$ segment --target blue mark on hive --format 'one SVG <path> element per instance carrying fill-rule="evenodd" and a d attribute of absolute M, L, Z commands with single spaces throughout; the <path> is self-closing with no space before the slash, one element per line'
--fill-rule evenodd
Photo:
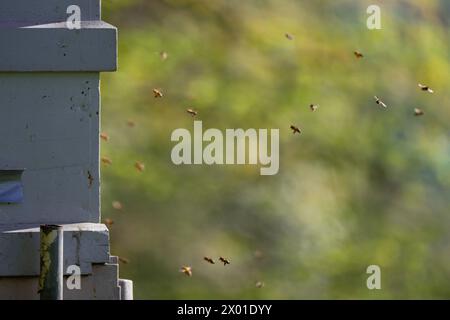
<path fill-rule="evenodd" d="M 0 170 L 0 203 L 21 203 L 24 197 L 23 190 L 23 185 L 21 180 L 21 176 L 24 171 L 18 170 Z"/>

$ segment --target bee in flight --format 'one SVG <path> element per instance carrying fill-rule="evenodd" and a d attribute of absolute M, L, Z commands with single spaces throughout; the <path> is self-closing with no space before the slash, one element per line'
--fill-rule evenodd
<path fill-rule="evenodd" d="M 221 261 L 224 265 L 225 266 L 228 264 L 230 264 L 230 261 L 228 259 L 221 257 L 219 257 L 219 261 Z"/>
<path fill-rule="evenodd" d="M 104 141 L 108 141 L 109 139 L 109 135 L 103 132 L 100 134 L 100 138 L 104 140 Z"/>
<path fill-rule="evenodd" d="M 212 258 L 204 256 L 206 257 L 202 258 L 207 262 L 211 264 L 215 264 L 215 262 Z"/>
<path fill-rule="evenodd" d="M 421 109 L 417 108 L 415 108 L 414 111 L 414 115 L 416 116 L 420 116 L 424 115 L 424 113 Z"/>
<path fill-rule="evenodd" d="M 294 40 L 294 36 L 292 34 L 286 33 L 285 32 L 285 37 L 289 40 Z"/>
<path fill-rule="evenodd" d="M 265 284 L 263 284 L 265 283 L 261 281 L 257 281 L 255 285 L 257 289 L 258 288 L 263 288 Z"/>
<path fill-rule="evenodd" d="M 297 127 L 293 125 L 291 125 L 290 128 L 293 132 L 294 135 L 296 133 L 300 134 L 301 132 L 301 130 Z"/>
<path fill-rule="evenodd" d="M 160 57 L 162 61 L 165 61 L 168 57 L 168 56 L 167 52 L 163 51 L 161 52 L 160 53 Z"/>
<path fill-rule="evenodd" d="M 127 264 L 131 261 L 130 260 L 124 257 L 120 257 L 119 255 L 118 260 L 119 258 L 119 262 L 126 264 Z"/>
<path fill-rule="evenodd" d="M 127 125 L 130 127 L 135 127 L 136 123 L 132 120 L 131 119 L 127 121 Z"/>
<path fill-rule="evenodd" d="M 104 224 L 109 227 L 114 224 L 114 221 L 113 220 L 109 218 L 105 218 L 104 220 Z"/>
<path fill-rule="evenodd" d="M 116 210 L 122 210 L 123 206 L 121 202 L 117 201 L 113 201 L 112 203 L 112 207 Z"/>
<path fill-rule="evenodd" d="M 319 106 L 314 104 L 310 104 L 310 108 L 312 112 L 313 110 L 313 112 L 317 110 L 319 107 Z"/>
<path fill-rule="evenodd" d="M 357 59 L 360 59 L 364 57 L 364 56 L 361 52 L 357 51 L 354 51 L 354 54 Z"/>
<path fill-rule="evenodd" d="M 422 91 L 426 91 L 430 93 L 434 93 L 434 91 L 429 87 L 425 85 L 423 85 L 419 83 L 418 86 Z"/>
<path fill-rule="evenodd" d="M 189 266 L 182 266 L 180 270 L 180 272 L 184 273 L 187 276 L 191 277 L 192 275 L 192 268 Z"/>
<path fill-rule="evenodd" d="M 154 88 L 153 91 L 154 97 L 157 98 L 162 98 L 163 96 L 163 94 L 161 90 L 156 88 Z"/>
<path fill-rule="evenodd" d="M 387 108 L 387 105 L 376 96 L 374 96 L 375 100 L 377 104 L 383 106 L 381 107 Z"/>
<path fill-rule="evenodd" d="M 254 257 L 257 259 L 262 259 L 264 255 L 262 251 L 258 250 L 254 251 Z"/>
<path fill-rule="evenodd" d="M 110 165 L 112 164 L 112 160 L 110 158 L 106 157 L 102 157 L 101 159 L 102 163 L 106 165 Z"/>
<path fill-rule="evenodd" d="M 188 113 L 194 117 L 199 113 L 191 108 L 189 108 L 186 110 L 187 112 Z"/>
<path fill-rule="evenodd" d="M 140 172 L 143 172 L 145 168 L 145 167 L 144 163 L 143 163 L 139 161 L 138 160 L 135 164 L 135 168 Z"/>

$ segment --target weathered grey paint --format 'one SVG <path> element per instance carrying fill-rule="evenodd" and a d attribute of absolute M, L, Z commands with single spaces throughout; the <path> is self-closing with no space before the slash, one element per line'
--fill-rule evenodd
<path fill-rule="evenodd" d="M 121 289 L 119 285 L 117 260 L 109 255 L 109 231 L 100 222 L 99 125 L 100 111 L 99 72 L 117 70 L 117 32 L 116 28 L 100 20 L 100 0 L 0 0 L 0 170 L 22 170 L 23 199 L 18 203 L 0 203 L 0 299 L 39 299 L 38 282 L 40 271 L 39 252 L 39 224 L 61 224 L 64 231 L 64 258 L 63 272 L 70 265 L 80 265 L 82 276 L 82 290 L 69 290 L 64 285 L 64 297 L 68 299 L 121 299 Z M 78 5 L 81 9 L 82 24 L 80 30 L 67 30 L 65 22 L 68 16 L 66 10 L 69 5 Z M 127 291 L 132 290 L 132 282 L 126 282 Z"/>
<path fill-rule="evenodd" d="M 99 125 L 100 114 L 99 101 L 99 74 L 92 72 L 68 73 L 0 73 L 0 169 L 24 168 L 23 175 L 24 199 L 23 203 L 8 205 L 0 204 L 0 224 L 27 223 L 34 223 L 38 224 L 53 223 L 57 224 L 83 222 L 99 222 Z M 88 177 L 93 177 L 92 183 Z"/>
<path fill-rule="evenodd" d="M 88 274 L 92 273 L 92 265 L 97 264 L 110 263 L 109 232 L 105 225 L 92 223 L 81 223 L 79 224 L 67 224 L 63 225 L 64 245 L 64 271 L 66 275 L 68 265 L 76 265 L 80 266 L 82 274 Z M 0 230 L 0 263 L 0 276 L 39 276 L 40 272 L 39 267 L 39 250 L 40 240 L 39 227 L 21 229 L 19 226 L 14 227 L 12 226 L 7 230 Z"/>
<path fill-rule="evenodd" d="M 117 280 L 118 274 L 118 264 L 99 264 L 93 265 L 92 272 L 88 275 L 82 276 L 80 290 L 75 289 L 71 290 L 65 285 L 63 293 L 64 300 L 78 300 L 82 299 L 103 300 L 121 300 L 121 288 Z M 39 300 L 38 287 L 38 276 L 35 277 L 0 277 L 0 298 L 10 300 L 16 299 Z M 67 282 L 67 277 L 65 277 L 64 282 Z"/>
<path fill-rule="evenodd" d="M 116 48 L 117 32 L 116 28 L 102 21 L 81 22 L 81 30 L 68 30 L 65 22 L 53 23 L 38 25 L 32 25 L 21 23 L 0 23 L 0 43 L 2 43 L 2 50 L 0 50 L 0 71 L 16 72 L 63 71 L 114 71 L 117 67 L 117 53 Z"/>

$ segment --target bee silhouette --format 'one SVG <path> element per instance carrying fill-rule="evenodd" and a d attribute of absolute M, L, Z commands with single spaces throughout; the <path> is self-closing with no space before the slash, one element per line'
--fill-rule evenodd
<path fill-rule="evenodd" d="M 225 266 L 228 264 L 230 264 L 230 261 L 228 259 L 221 257 L 219 257 L 219 261 L 221 261 L 224 265 Z"/>
<path fill-rule="evenodd" d="M 357 51 L 354 51 L 354 54 L 357 59 L 360 59 L 364 57 L 364 56 L 361 52 Z"/>
<path fill-rule="evenodd" d="M 415 108 L 414 111 L 414 115 L 416 116 L 420 116 L 424 115 L 424 113 L 421 109 L 417 108 Z"/>
<path fill-rule="evenodd" d="M 141 172 L 144 171 L 145 167 L 144 163 L 143 163 L 139 161 L 138 160 L 135 164 L 135 168 L 139 171 Z"/>
<path fill-rule="evenodd" d="M 296 133 L 300 134 L 301 132 L 301 130 L 297 127 L 293 125 L 291 125 L 290 128 L 293 132 L 294 135 Z"/>
<path fill-rule="evenodd" d="M 426 91 L 430 93 L 434 93 L 434 91 L 429 87 L 425 85 L 423 85 L 419 83 L 418 86 L 422 91 Z"/>
<path fill-rule="evenodd" d="M 182 266 L 180 270 L 180 272 L 184 273 L 187 276 L 191 277 L 192 275 L 192 268 L 189 266 Z"/>
<path fill-rule="evenodd" d="M 206 257 L 202 258 L 207 262 L 211 264 L 215 264 L 215 262 L 212 258 L 204 256 Z"/>
<path fill-rule="evenodd" d="M 100 138 L 104 140 L 104 141 L 108 141 L 109 139 L 109 135 L 103 132 L 101 133 L 100 134 Z"/>
<path fill-rule="evenodd" d="M 186 110 L 187 112 L 188 113 L 194 117 L 198 114 L 198 112 L 190 108 L 189 108 Z"/>
<path fill-rule="evenodd" d="M 387 105 L 376 96 L 374 96 L 375 100 L 377 104 L 383 106 L 381 107 L 387 108 Z"/>
<path fill-rule="evenodd" d="M 124 257 L 120 257 L 119 255 L 118 260 L 119 258 L 119 262 L 126 264 L 130 263 L 130 260 Z"/>
<path fill-rule="evenodd" d="M 285 37 L 289 40 L 294 40 L 294 36 L 288 33 L 285 33 Z"/>
<path fill-rule="evenodd" d="M 112 164 L 112 160 L 110 158 L 106 157 L 102 157 L 101 159 L 102 163 L 106 165 L 110 165 Z"/>
<path fill-rule="evenodd" d="M 121 202 L 117 201 L 113 201 L 112 203 L 112 207 L 116 210 L 122 210 L 123 207 Z"/>
<path fill-rule="evenodd" d="M 312 112 L 313 110 L 313 112 L 317 110 L 319 107 L 319 106 L 314 104 L 310 104 L 310 108 Z"/>
<path fill-rule="evenodd" d="M 135 127 L 136 123 L 132 120 L 128 120 L 127 123 L 128 126 L 131 127 Z"/>
<path fill-rule="evenodd" d="M 161 90 L 159 89 L 154 88 L 153 91 L 154 97 L 157 98 L 162 98 L 163 96 L 163 94 Z"/>

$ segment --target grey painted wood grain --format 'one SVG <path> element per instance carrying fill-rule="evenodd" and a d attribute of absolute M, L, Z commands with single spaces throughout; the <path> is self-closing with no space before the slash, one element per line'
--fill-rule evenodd
<path fill-rule="evenodd" d="M 23 168 L 24 201 L 19 204 L 5 205 L 0 203 L 0 224 L 29 223 L 54 223 L 99 222 L 100 218 L 99 187 L 99 122 L 100 118 L 99 95 L 99 73 L 0 73 L 0 169 Z M 91 183 L 89 176 L 93 178 Z"/>

